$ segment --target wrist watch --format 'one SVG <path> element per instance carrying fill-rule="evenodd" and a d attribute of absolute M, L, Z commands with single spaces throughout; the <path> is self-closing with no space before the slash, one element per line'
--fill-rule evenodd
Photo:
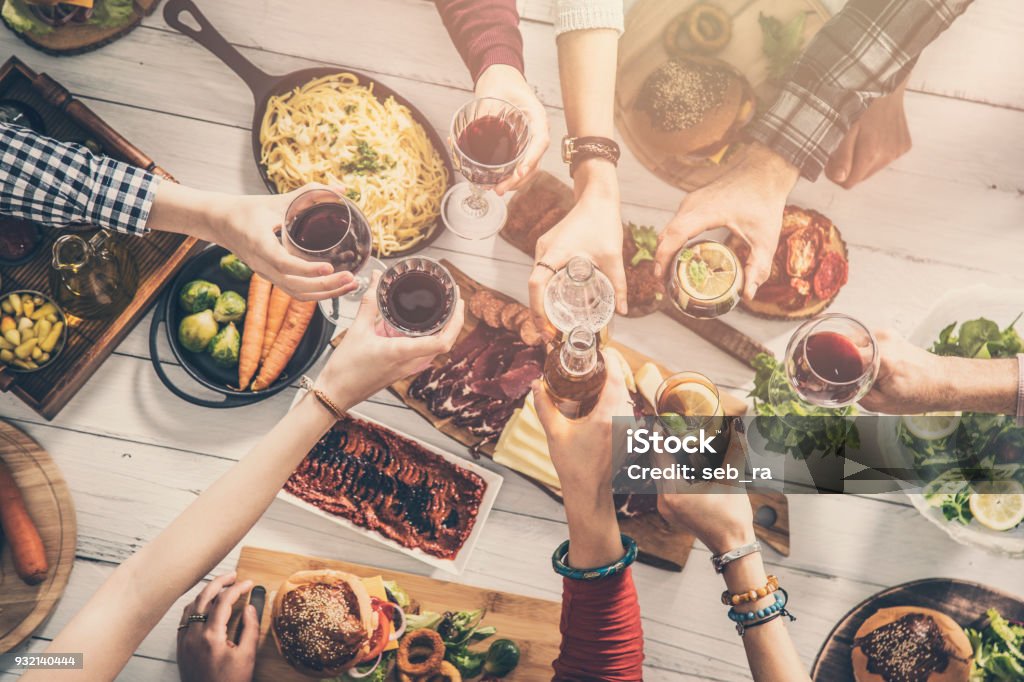
<path fill-rule="evenodd" d="M 570 176 L 573 176 L 577 166 L 581 161 L 592 158 L 602 158 L 616 166 L 620 156 L 620 149 L 618 144 L 610 138 L 593 136 L 585 137 L 572 137 L 567 135 L 562 139 L 561 154 L 563 162 L 569 165 L 570 171 Z"/>

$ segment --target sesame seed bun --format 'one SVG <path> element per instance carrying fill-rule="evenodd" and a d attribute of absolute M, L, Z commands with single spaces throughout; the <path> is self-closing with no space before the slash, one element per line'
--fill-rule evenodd
<path fill-rule="evenodd" d="M 869 670 L 870 660 L 863 648 L 862 640 L 885 626 L 890 626 L 888 634 L 899 639 L 899 651 L 910 666 L 909 659 L 922 652 L 933 651 L 936 646 L 943 652 L 946 664 L 942 670 L 933 670 L 925 677 L 914 677 L 908 679 L 920 679 L 926 682 L 968 682 L 972 662 L 973 652 L 969 640 L 961 627 L 948 616 L 935 610 L 919 607 L 893 607 L 881 609 L 868 618 L 857 631 L 851 655 L 854 674 L 857 682 L 890 682 L 894 678 Z M 920 633 L 931 631 L 932 621 L 937 627 L 938 641 L 932 642 Z M 891 665 L 894 661 L 894 656 L 886 656 L 884 662 Z"/>
<path fill-rule="evenodd" d="M 335 677 L 364 661 L 368 656 L 371 638 L 377 626 L 377 618 L 371 604 L 370 596 L 360 578 L 348 573 L 324 569 L 298 572 L 286 579 L 279 588 L 275 597 L 270 628 L 279 651 L 284 659 L 299 672 L 310 677 L 323 679 Z"/>

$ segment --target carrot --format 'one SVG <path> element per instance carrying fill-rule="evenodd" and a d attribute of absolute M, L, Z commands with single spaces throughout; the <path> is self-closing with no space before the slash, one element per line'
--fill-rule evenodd
<path fill-rule="evenodd" d="M 290 303 L 292 299 L 285 291 L 276 286 L 272 290 L 268 309 L 266 329 L 264 334 L 260 361 L 265 360 L 282 325 Z"/>
<path fill-rule="evenodd" d="M 246 390 L 259 364 L 267 318 L 272 286 L 270 282 L 257 274 L 251 277 L 248 295 L 246 315 L 239 354 L 239 390 Z"/>
<path fill-rule="evenodd" d="M 280 331 L 277 336 L 272 347 L 265 360 L 256 379 L 252 385 L 252 390 L 261 390 L 270 386 L 280 375 L 295 352 L 308 326 L 317 307 L 316 301 L 302 302 L 293 300 L 290 304 Z"/>
<path fill-rule="evenodd" d="M 35 585 L 44 581 L 48 575 L 49 569 L 44 545 L 37 529 L 27 511 L 23 497 L 8 467 L 0 460 L 0 525 L 10 545 L 15 569 L 23 581 L 30 585 Z"/>

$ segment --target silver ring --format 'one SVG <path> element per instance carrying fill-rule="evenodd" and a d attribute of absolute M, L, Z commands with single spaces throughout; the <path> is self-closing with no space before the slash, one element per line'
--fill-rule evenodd
<path fill-rule="evenodd" d="M 208 614 L 203 613 L 199 614 L 193 614 L 189 615 L 187 619 L 187 623 L 189 624 L 197 622 L 207 622 L 208 618 Z"/>

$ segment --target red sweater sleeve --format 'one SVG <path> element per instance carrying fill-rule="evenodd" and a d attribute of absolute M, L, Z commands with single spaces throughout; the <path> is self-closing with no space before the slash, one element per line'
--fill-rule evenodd
<path fill-rule="evenodd" d="M 555 682 L 577 682 L 599 679 L 605 682 L 635 682 L 643 680 L 643 635 L 638 600 L 630 568 L 619 575 L 604 579 L 589 581 L 563 579 L 563 601 L 560 628 L 562 636 L 560 655 L 553 665 Z"/>
<path fill-rule="evenodd" d="M 518 27 L 519 17 L 514 0 L 435 0 L 435 4 L 452 41 L 470 72 L 474 82 L 487 67 L 496 64 L 507 64 L 523 72 L 523 42 Z"/>

